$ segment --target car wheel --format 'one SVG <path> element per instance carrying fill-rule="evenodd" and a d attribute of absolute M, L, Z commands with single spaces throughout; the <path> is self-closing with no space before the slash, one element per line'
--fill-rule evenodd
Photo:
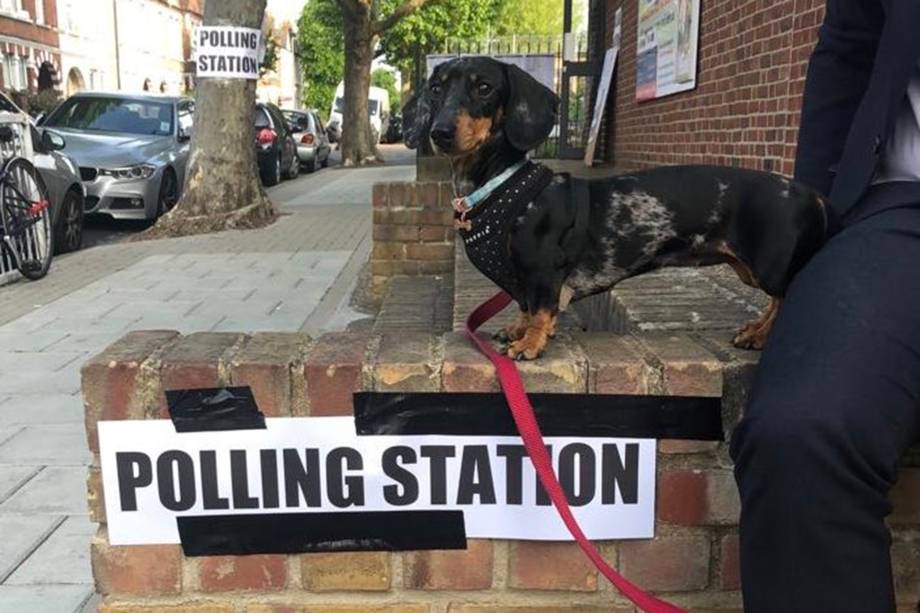
<path fill-rule="evenodd" d="M 68 191 L 62 203 L 62 208 L 56 229 L 54 242 L 55 254 L 61 254 L 79 250 L 82 245 L 84 214 L 83 200 L 77 192 Z"/>
<path fill-rule="evenodd" d="M 161 180 L 157 204 L 157 218 L 167 213 L 175 207 L 179 197 L 178 182 L 175 173 L 170 169 L 166 169 Z"/>
<path fill-rule="evenodd" d="M 300 169 L 300 161 L 298 155 L 294 154 L 292 157 L 292 163 L 287 173 L 287 179 L 295 179 L 299 175 Z"/>
<path fill-rule="evenodd" d="M 268 178 L 267 176 L 266 186 L 273 186 L 278 184 L 282 181 L 281 158 L 280 151 L 276 156 Z"/>

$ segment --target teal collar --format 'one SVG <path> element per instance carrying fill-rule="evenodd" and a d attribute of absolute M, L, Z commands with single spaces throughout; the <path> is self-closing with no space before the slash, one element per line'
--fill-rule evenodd
<path fill-rule="evenodd" d="M 454 201 L 454 208 L 459 212 L 466 213 L 487 198 L 516 173 L 526 164 L 527 160 L 524 159 L 508 168 L 498 175 L 489 180 L 482 186 L 467 196 L 459 198 Z"/>

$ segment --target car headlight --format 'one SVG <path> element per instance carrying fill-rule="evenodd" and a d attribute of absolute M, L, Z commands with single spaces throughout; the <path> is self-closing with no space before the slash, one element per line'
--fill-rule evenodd
<path fill-rule="evenodd" d="M 99 173 L 100 175 L 113 177 L 117 180 L 143 180 L 152 176 L 156 170 L 156 167 L 148 164 L 133 165 L 135 166 L 111 169 L 100 169 Z"/>

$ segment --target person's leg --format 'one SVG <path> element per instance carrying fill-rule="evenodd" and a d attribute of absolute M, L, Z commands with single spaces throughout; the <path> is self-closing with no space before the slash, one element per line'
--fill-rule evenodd
<path fill-rule="evenodd" d="M 896 477 L 899 458 L 917 438 L 920 427 L 920 208 L 892 210 L 869 218 L 835 236 L 795 278 L 763 353 L 746 414 L 733 436 L 731 450 L 742 503 L 741 526 L 741 570 L 746 613 L 851 613 L 887 613 L 895 610 L 889 552 L 891 538 L 882 519 L 891 511 L 887 494 Z"/>

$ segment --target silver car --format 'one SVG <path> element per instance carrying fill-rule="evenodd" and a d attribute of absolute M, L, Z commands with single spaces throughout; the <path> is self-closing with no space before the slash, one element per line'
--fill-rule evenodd
<path fill-rule="evenodd" d="M 82 246 L 85 193 L 76 163 L 67 156 L 58 152 L 65 147 L 65 139 L 52 131 L 41 128 L 37 128 L 33 125 L 31 129 L 31 138 L 33 150 L 32 161 L 47 189 L 52 206 L 52 222 L 54 230 L 53 244 L 55 253 L 59 254 L 78 250 Z M 0 92 L 0 112 L 23 113 L 8 97 Z"/>
<path fill-rule="evenodd" d="M 66 142 L 65 153 L 77 162 L 86 191 L 85 209 L 87 214 L 106 214 L 117 219 L 155 219 L 171 209 L 179 199 L 185 176 L 195 103 L 189 99 L 155 95 L 139 95 L 96 93 L 80 93 L 67 99 L 44 120 L 43 127 L 52 128 L 63 136 Z"/>
<path fill-rule="evenodd" d="M 297 153 L 302 167 L 312 173 L 321 167 L 328 167 L 331 148 L 328 136 L 320 118 L 315 111 L 305 111 L 282 109 L 282 113 L 289 125 L 294 139 L 297 144 Z"/>

